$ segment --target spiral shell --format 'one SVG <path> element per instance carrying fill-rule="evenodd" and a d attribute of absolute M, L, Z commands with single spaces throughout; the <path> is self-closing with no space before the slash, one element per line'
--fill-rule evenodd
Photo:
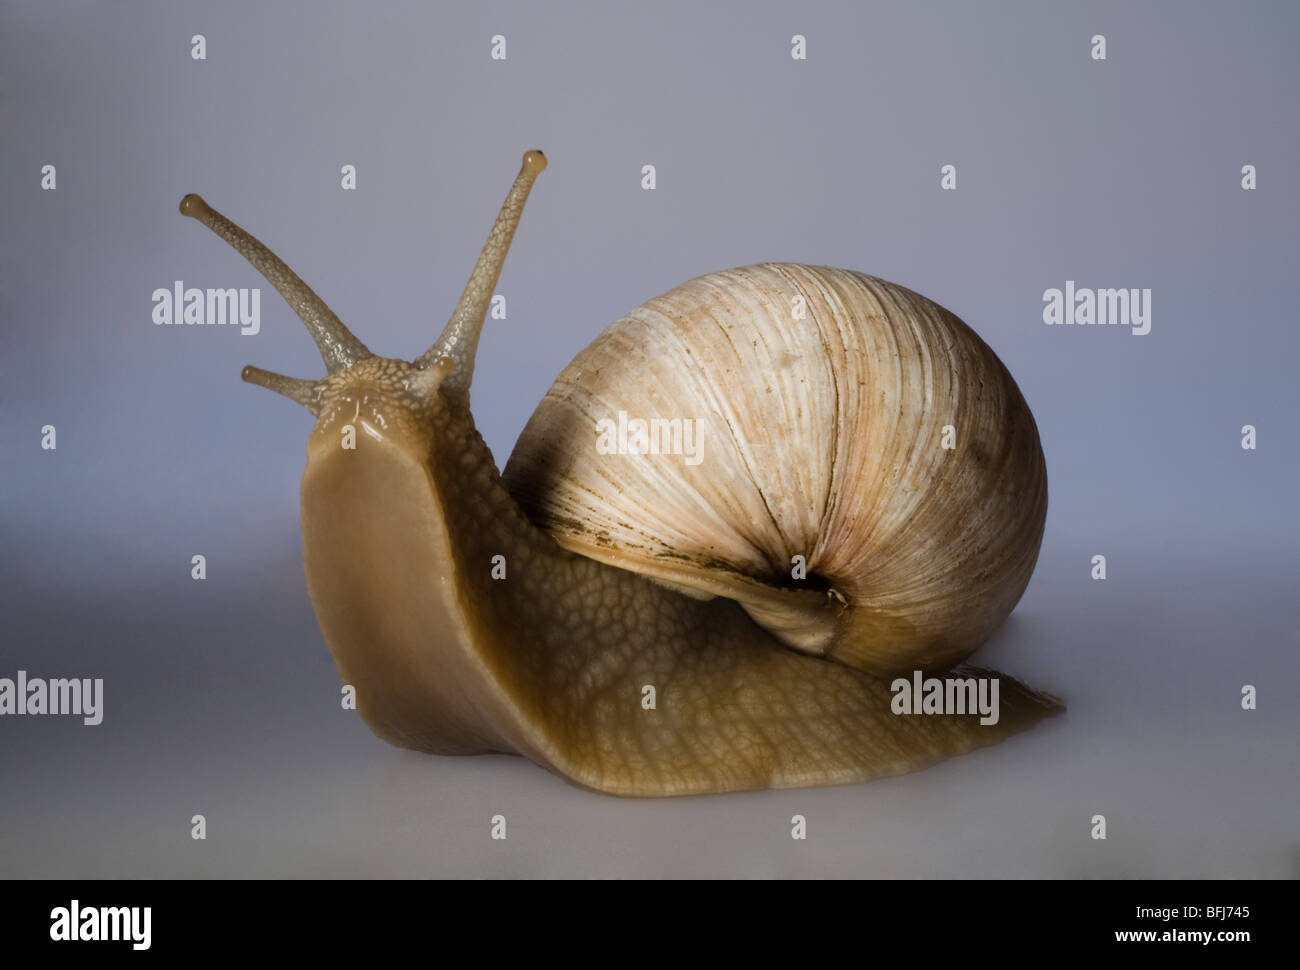
<path fill-rule="evenodd" d="M 530 419 L 503 474 L 507 487 L 529 516 L 571 551 L 642 574 L 700 597 L 728 596 L 788 646 L 876 673 L 946 668 L 972 652 L 1012 610 L 1029 582 L 1043 534 L 1047 502 L 1045 466 L 1035 422 L 1013 379 L 991 349 L 956 316 L 915 292 L 860 273 L 827 267 L 765 263 L 697 277 L 650 301 L 613 323 L 563 370 Z M 638 419 L 695 421 L 699 454 L 630 453 L 596 447 L 623 411 L 625 425 Z M 795 556 L 805 557 L 806 577 L 796 579 Z M 632 435 L 633 453 L 648 444 Z"/>

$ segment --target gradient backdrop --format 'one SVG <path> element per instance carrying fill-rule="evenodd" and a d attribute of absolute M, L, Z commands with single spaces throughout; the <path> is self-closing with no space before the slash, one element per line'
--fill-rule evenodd
<path fill-rule="evenodd" d="M 1294 877 L 1300 874 L 1300 652 L 1297 638 L 1298 278 L 1300 7 L 1293 3 L 798 3 L 695 4 L 5 3 L 0 8 L 0 190 L 3 273 L 0 283 L 0 675 L 104 677 L 105 719 L 0 718 L 0 876 L 971 876 Z M 630 802 L 584 792 L 517 757 L 434 758 L 388 747 L 339 704 L 339 681 L 304 591 L 297 497 L 310 415 L 238 378 L 244 363 L 314 378 L 321 360 L 283 300 L 222 241 L 175 211 L 182 194 L 196 190 L 283 256 L 378 354 L 418 355 L 444 324 L 526 147 L 549 155 L 500 283 L 510 317 L 488 325 L 474 382 L 475 415 L 500 464 L 552 377 L 606 324 L 648 298 L 702 272 L 768 259 L 857 268 L 919 290 L 967 320 L 1006 362 L 1035 412 L 1048 458 L 1051 508 L 1038 569 L 1013 618 L 975 658 L 1066 698 L 1069 713 L 1013 740 L 908 777 L 840 788 Z M 151 292 L 178 279 L 197 287 L 262 287 L 262 331 L 153 326 Z M 1044 326 L 1042 292 L 1070 278 L 1081 286 L 1151 288 L 1152 331 Z M 939 167 L 957 165 L 958 190 L 940 191 Z M 509 840 L 489 839 L 489 818 L 507 816 Z M 340 190 L 341 165 L 357 165 L 358 190 Z M 1258 687 L 1258 710 L 1241 710 L 1241 685 Z M 790 839 L 792 814 L 808 817 L 807 841 Z M 208 557 L 207 581 L 189 578 L 194 553 Z M 1258 190 L 1242 191 L 1241 165 L 1257 166 Z M 657 166 L 658 189 L 640 189 L 641 165 Z M 1107 36 L 1107 61 L 1090 58 L 1092 34 Z M 207 37 L 207 61 L 190 59 L 193 33 Z M 794 33 L 807 36 L 807 61 L 789 57 Z M 495 33 L 507 36 L 507 61 L 488 56 Z M 1258 450 L 1240 448 L 1242 425 L 1258 428 Z M 57 190 L 39 188 L 44 164 L 57 165 Z M 1108 580 L 1090 579 L 1094 554 L 1107 556 Z M 44 424 L 57 426 L 57 451 L 39 447 Z M 1107 816 L 1108 840 L 1089 838 L 1096 813 Z M 207 841 L 189 837 L 196 813 L 207 816 Z"/>

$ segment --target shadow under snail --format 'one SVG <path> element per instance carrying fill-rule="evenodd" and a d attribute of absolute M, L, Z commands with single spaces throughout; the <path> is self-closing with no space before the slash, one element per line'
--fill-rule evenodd
<path fill-rule="evenodd" d="M 300 491 L 306 585 L 325 640 L 366 724 L 392 744 L 440 754 L 518 753 L 584 787 L 618 795 L 655 796 L 848 783 L 910 771 L 1007 737 L 1062 709 L 1058 700 L 993 671 L 957 666 L 1010 614 L 1029 581 L 1042 539 L 1047 503 L 1045 466 L 1035 422 L 1010 374 L 986 344 L 953 314 L 910 290 L 854 271 L 786 263 L 758 264 L 692 279 L 617 320 L 564 369 L 527 424 L 502 475 L 475 427 L 468 398 L 480 330 L 528 193 L 547 160 L 529 151 L 443 335 L 414 362 L 375 357 L 279 258 L 192 193 L 179 206 L 231 244 L 283 295 L 317 342 L 329 374 L 313 382 L 246 367 L 242 378 L 295 400 L 317 416 Z M 974 713 L 897 715 L 890 678 L 918 671 L 1000 679 L 1000 715 L 991 725 Z M 643 448 L 597 448 L 597 427 L 620 414 L 693 420 L 705 448 L 696 462 Z"/>

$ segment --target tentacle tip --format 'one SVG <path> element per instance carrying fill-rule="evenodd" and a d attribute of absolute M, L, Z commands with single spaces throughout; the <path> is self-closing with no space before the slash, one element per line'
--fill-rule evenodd
<path fill-rule="evenodd" d="M 179 205 L 179 210 L 181 214 L 198 220 L 212 211 L 199 194 L 191 193 L 184 196 Z"/>
<path fill-rule="evenodd" d="M 533 150 L 526 151 L 523 157 L 521 169 L 524 173 L 535 176 L 541 172 L 546 168 L 548 163 L 544 153 L 540 150 Z"/>
<path fill-rule="evenodd" d="M 241 380 L 250 383 L 256 383 L 255 375 L 259 374 L 259 369 L 251 365 L 245 365 L 241 371 Z"/>

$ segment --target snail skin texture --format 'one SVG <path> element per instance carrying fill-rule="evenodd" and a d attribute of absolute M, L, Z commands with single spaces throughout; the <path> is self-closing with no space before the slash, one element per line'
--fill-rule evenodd
<path fill-rule="evenodd" d="M 229 242 L 284 296 L 318 343 L 329 374 L 313 382 L 246 367 L 242 378 L 287 396 L 316 414 L 300 491 L 306 585 L 325 640 L 366 724 L 392 744 L 439 754 L 518 753 L 584 787 L 618 795 L 653 796 L 849 783 L 910 771 L 1005 738 L 1062 709 L 1057 700 L 992 671 L 958 666 L 1010 613 L 1026 587 L 1038 554 L 1046 516 L 1046 473 L 1035 422 L 1008 371 L 977 335 L 952 314 L 914 292 L 856 272 L 795 264 L 760 264 L 696 278 L 643 305 L 609 327 L 563 371 L 529 422 L 502 476 L 474 425 L 468 395 L 479 332 L 527 196 L 546 159 L 529 151 L 447 327 L 429 350 L 412 362 L 375 357 L 304 283 L 262 244 L 191 194 L 179 207 Z M 979 713 L 894 714 L 891 678 L 917 672 L 1000 679 L 997 723 L 982 724 Z M 601 453 L 597 425 L 622 413 L 635 417 L 695 420 L 703 451 L 693 465 L 680 454 Z M 796 556 L 805 557 L 806 577 L 794 579 Z"/>

